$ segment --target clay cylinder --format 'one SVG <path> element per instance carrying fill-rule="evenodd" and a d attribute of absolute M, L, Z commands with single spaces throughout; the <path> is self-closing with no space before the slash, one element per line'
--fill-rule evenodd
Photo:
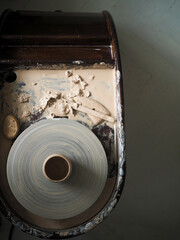
<path fill-rule="evenodd" d="M 66 157 L 62 155 L 58 154 L 54 154 L 54 155 L 49 156 L 45 161 L 43 165 L 43 172 L 46 178 L 50 180 L 50 181 L 57 182 L 63 182 L 68 179 L 71 174 L 72 170 L 72 165 L 70 160 Z"/>

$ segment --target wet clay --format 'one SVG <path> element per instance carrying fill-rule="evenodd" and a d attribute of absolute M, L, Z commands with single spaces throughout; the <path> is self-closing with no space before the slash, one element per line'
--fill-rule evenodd
<path fill-rule="evenodd" d="M 54 182 L 61 182 L 66 180 L 70 175 L 72 171 L 72 166 L 71 162 L 67 157 L 57 154 L 56 154 L 47 158 L 44 163 L 43 168 L 43 172 L 45 176 L 48 179 Z"/>

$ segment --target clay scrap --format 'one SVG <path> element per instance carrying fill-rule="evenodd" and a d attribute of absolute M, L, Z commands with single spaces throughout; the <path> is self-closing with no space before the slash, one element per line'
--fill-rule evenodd
<path fill-rule="evenodd" d="M 113 122 L 116 120 L 111 116 L 111 112 L 99 102 L 104 97 L 100 87 L 106 90 L 106 94 L 109 86 L 106 82 L 101 81 L 101 85 L 96 84 L 95 80 L 95 75 L 80 74 L 74 70 L 67 70 L 62 73 L 57 72 L 53 76 L 52 72 L 50 75 L 43 73 L 37 80 L 34 71 L 31 76 L 33 81 L 31 82 L 23 81 L 26 76 L 21 77 L 21 81 L 17 82 L 16 90 L 14 90 L 13 84 L 11 89 L 7 88 L 4 88 L 4 94 L 2 95 L 2 99 L 7 110 L 6 114 L 10 114 L 8 109 L 11 107 L 11 113 L 19 119 L 20 125 L 31 120 L 31 116 L 38 115 L 43 118 L 66 117 L 73 120 L 78 120 L 80 119 L 86 121 L 91 122 L 95 125 L 99 124 L 103 121 Z M 24 72 L 20 70 L 20 74 L 24 74 Z M 7 95 L 11 93 L 11 98 Z M 98 93 L 97 86 L 100 89 Z M 101 97 L 97 98 L 99 93 Z M 79 112 L 85 113 L 83 115 Z"/>
<path fill-rule="evenodd" d="M 7 115 L 4 120 L 3 127 L 3 132 L 4 136 L 8 139 L 12 139 L 16 138 L 19 132 L 20 128 L 19 122 L 17 118 L 15 116 L 11 115 Z"/>
<path fill-rule="evenodd" d="M 39 104 L 37 108 L 38 111 L 43 112 L 48 109 L 50 113 L 49 118 L 60 116 L 60 117 L 70 115 L 75 115 L 75 114 L 74 110 L 82 112 L 87 114 L 94 124 L 98 124 L 104 120 L 111 122 L 114 122 L 114 118 L 110 117 L 110 113 L 103 105 L 91 98 L 89 98 L 91 94 L 87 89 L 86 91 L 86 86 L 88 85 L 84 79 L 79 75 L 73 75 L 73 71 L 72 70 L 68 70 L 65 72 L 65 76 L 71 81 L 71 86 L 70 91 L 64 92 L 66 93 L 59 92 L 55 92 L 49 91 L 45 93 L 43 98 L 40 99 Z"/>
<path fill-rule="evenodd" d="M 79 111 L 86 113 L 90 116 L 92 117 L 90 118 L 94 117 L 92 118 L 97 119 L 96 122 L 98 122 L 102 120 L 105 120 L 113 123 L 114 122 L 114 118 L 111 117 L 107 115 L 96 111 L 86 107 L 76 104 L 72 103 L 72 108 Z"/>
<path fill-rule="evenodd" d="M 94 112 L 86 112 L 90 118 L 93 122 L 95 124 L 99 124 L 102 120 L 111 121 L 109 122 L 114 122 L 114 119 L 112 118 L 108 118 L 104 116 L 110 116 L 110 113 L 103 105 L 96 101 L 90 98 L 87 98 L 78 96 L 74 98 L 75 102 L 89 109 L 94 110 Z M 95 112 L 95 111 L 101 114 L 96 114 L 90 115 Z M 79 110 L 80 112 L 80 109 Z M 107 119 L 104 119 L 105 118 Z"/>

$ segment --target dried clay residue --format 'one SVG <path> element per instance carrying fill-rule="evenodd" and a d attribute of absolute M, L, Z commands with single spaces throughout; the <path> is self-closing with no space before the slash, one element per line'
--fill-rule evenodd
<path fill-rule="evenodd" d="M 43 74 L 42 70 L 40 74 L 38 70 L 37 72 L 38 78 L 32 82 L 34 76 L 30 74 L 26 73 L 21 75 L 21 69 L 20 72 L 20 76 L 16 82 L 16 84 L 9 89 L 5 88 L 5 90 L 2 95 L 2 99 L 4 104 L 4 110 L 6 105 L 8 110 L 3 112 L 11 113 L 15 115 L 19 120 L 21 125 L 28 122 L 32 122 L 41 118 L 67 117 L 73 120 L 82 120 L 81 115 L 85 119 L 89 119 L 94 125 L 98 124 L 104 120 L 110 122 L 114 122 L 114 118 L 109 115 L 111 115 L 110 111 L 99 102 L 93 99 L 94 90 L 92 86 L 92 82 L 94 84 L 95 75 L 90 75 L 86 79 L 79 74 L 76 74 L 73 70 L 61 71 L 57 71 L 61 73 L 60 79 L 55 81 L 50 78 L 48 74 Z M 56 75 L 54 70 L 51 76 Z M 59 86 L 60 83 L 61 89 Z"/>

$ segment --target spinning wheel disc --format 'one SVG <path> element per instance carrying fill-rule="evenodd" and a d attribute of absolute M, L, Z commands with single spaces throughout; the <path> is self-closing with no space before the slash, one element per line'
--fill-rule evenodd
<path fill-rule="evenodd" d="M 107 179 L 107 161 L 105 152 L 99 140 L 88 128 L 77 122 L 65 119 L 44 120 L 32 125 L 19 135 L 12 147 L 9 154 L 7 164 L 7 175 L 9 184 L 12 192 L 18 201 L 29 211 L 39 216 L 52 219 L 66 219 L 78 215 L 92 206 L 101 194 Z M 61 181 L 53 181 L 53 179 L 47 177 L 45 166 L 47 159 L 52 161 L 53 156 L 57 157 L 58 162 L 60 156 L 68 165 L 68 159 L 70 164 L 67 168 L 67 172 L 71 170 L 68 178 Z M 54 164 L 54 171 L 58 172 L 58 165 Z"/>

